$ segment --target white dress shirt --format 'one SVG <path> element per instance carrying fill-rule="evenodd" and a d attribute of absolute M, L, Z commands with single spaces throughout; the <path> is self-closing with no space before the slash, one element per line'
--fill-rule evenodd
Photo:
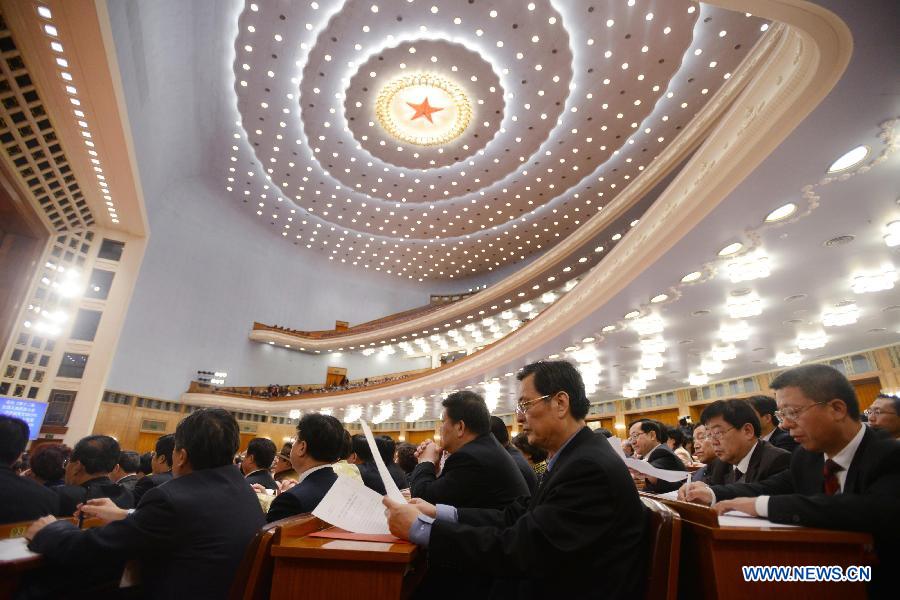
<path fill-rule="evenodd" d="M 769 442 L 771 437 L 774 433 L 775 432 L 775 428 L 774 428 L 766 434 L 760 437 L 759 439 L 764 441 Z"/>

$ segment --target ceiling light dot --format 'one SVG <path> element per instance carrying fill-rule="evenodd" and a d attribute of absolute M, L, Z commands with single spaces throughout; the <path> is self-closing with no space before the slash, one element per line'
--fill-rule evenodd
<path fill-rule="evenodd" d="M 734 254 L 738 252 L 743 248 L 743 244 L 739 242 L 735 242 L 728 245 L 721 249 L 718 253 L 719 256 L 729 256 Z"/>
<path fill-rule="evenodd" d="M 847 170 L 857 166 L 865 160 L 869 153 L 869 146 L 860 145 L 847 152 L 831 164 L 826 173 L 833 174 Z"/>
<path fill-rule="evenodd" d="M 797 205 L 793 203 L 788 203 L 774 210 L 766 216 L 765 221 L 768 222 L 775 222 L 786 218 L 794 214 L 797 209 Z"/>

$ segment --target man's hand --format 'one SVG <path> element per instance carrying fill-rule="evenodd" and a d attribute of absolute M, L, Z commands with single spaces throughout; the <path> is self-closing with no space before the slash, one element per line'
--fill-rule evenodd
<path fill-rule="evenodd" d="M 702 482 L 688 482 L 679 488 L 677 498 L 679 500 L 707 505 L 711 505 L 714 499 L 714 495 L 710 487 L 706 484 Z"/>
<path fill-rule="evenodd" d="M 419 498 L 414 498 L 409 501 L 410 504 L 414 506 L 423 514 L 427 516 L 435 519 L 437 515 L 436 510 L 436 506 L 423 500 Z"/>
<path fill-rule="evenodd" d="M 382 501 L 386 508 L 385 513 L 387 518 L 390 531 L 395 537 L 405 540 L 409 540 L 409 532 L 412 525 L 418 517 L 420 510 L 417 506 L 412 504 L 395 502 L 385 495 Z"/>
<path fill-rule="evenodd" d="M 442 449 L 431 440 L 427 440 L 418 457 L 418 462 L 430 462 L 437 466 L 441 456 Z"/>
<path fill-rule="evenodd" d="M 97 518 L 106 523 L 123 519 L 127 517 L 128 511 L 115 505 L 113 501 L 109 498 L 97 498 L 88 500 L 87 503 L 79 504 L 74 515 L 78 519 L 79 514 L 83 514 L 85 518 Z"/>
<path fill-rule="evenodd" d="M 277 484 L 279 490 L 278 494 L 283 493 L 289 490 L 293 487 L 299 483 L 295 480 L 291 479 L 286 479 L 275 483 Z"/>
<path fill-rule="evenodd" d="M 40 518 L 33 522 L 25 532 L 24 536 L 28 541 L 32 541 L 35 536 L 45 527 L 51 523 L 55 522 L 57 519 L 53 516 L 48 515 Z"/>
<path fill-rule="evenodd" d="M 750 498 L 736 498 L 719 502 L 713 507 L 720 515 L 730 511 L 740 511 L 754 517 L 758 516 L 756 509 L 756 498 L 752 497 Z"/>

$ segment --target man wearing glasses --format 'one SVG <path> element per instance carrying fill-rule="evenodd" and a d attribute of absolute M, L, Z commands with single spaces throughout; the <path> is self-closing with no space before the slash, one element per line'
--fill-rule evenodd
<path fill-rule="evenodd" d="M 686 471 L 685 463 L 665 444 L 667 437 L 664 424 L 650 419 L 640 419 L 632 424 L 629 429 L 629 439 L 636 450 L 646 462 L 657 468 L 669 471 Z M 677 490 L 681 482 L 669 482 L 647 475 L 644 480 L 643 489 L 648 492 L 655 493 L 664 493 Z M 636 477 L 645 477 L 638 473 L 632 473 Z"/>
<path fill-rule="evenodd" d="M 782 425 L 802 447 L 794 452 L 790 468 L 766 480 L 755 483 L 738 483 L 711 487 L 716 501 L 714 507 L 719 513 L 734 510 L 765 517 L 774 522 L 837 530 L 867 531 L 874 535 L 876 551 L 883 567 L 900 563 L 900 443 L 861 425 L 857 398 L 850 381 L 830 365 L 810 364 L 785 371 L 770 382 L 779 408 L 776 414 Z M 875 568 L 870 592 L 872 597 L 887 596 L 890 577 Z M 689 501 L 708 501 L 706 494 L 687 490 L 684 496 Z"/>
<path fill-rule="evenodd" d="M 584 421 L 589 406 L 581 376 L 572 364 L 559 361 L 533 363 L 519 371 L 520 393 L 516 414 L 529 443 L 549 451 L 547 471 L 531 501 L 521 498 L 503 510 L 483 509 L 458 509 L 445 505 L 437 506 L 415 499 L 409 504 L 400 504 L 384 498 L 392 534 L 429 548 L 430 561 L 475 575 L 485 575 L 492 579 L 491 590 L 480 597 L 553 598 L 626 597 L 639 592 L 645 569 L 644 511 L 630 474 L 604 437 L 593 434 Z M 603 579 L 599 587 L 596 578 L 587 575 L 596 574 Z"/>
<path fill-rule="evenodd" d="M 889 436 L 895 439 L 900 439 L 900 407 L 900 396 L 896 395 L 881 393 L 865 413 L 869 421 L 870 426 L 875 429 L 886 432 Z"/>

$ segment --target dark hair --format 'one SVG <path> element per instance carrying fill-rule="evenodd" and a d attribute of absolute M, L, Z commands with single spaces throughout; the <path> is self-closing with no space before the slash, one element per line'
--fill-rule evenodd
<path fill-rule="evenodd" d="M 883 393 L 879 393 L 876 399 L 887 399 L 892 401 L 894 410 L 896 413 L 900 414 L 900 396 L 885 393 L 881 392 Z"/>
<path fill-rule="evenodd" d="M 684 446 L 685 438 L 684 434 L 679 427 L 666 427 L 666 433 L 667 439 L 671 439 L 675 441 L 676 448 Z"/>
<path fill-rule="evenodd" d="M 374 460 L 372 453 L 364 434 L 356 434 L 352 436 L 351 441 L 352 452 L 356 454 L 358 459 L 364 463 L 371 462 Z"/>
<path fill-rule="evenodd" d="M 609 438 L 613 437 L 613 433 L 607 429 L 602 427 L 601 427 L 594 430 L 595 435 L 596 434 L 600 434 L 607 438 Z"/>
<path fill-rule="evenodd" d="M 569 398 L 570 413 L 577 420 L 581 420 L 587 415 L 589 408 L 589 402 L 586 396 L 583 380 L 578 370 L 570 363 L 566 361 L 540 361 L 524 366 L 516 376 L 520 382 L 530 375 L 534 375 L 534 387 L 541 395 L 548 395 L 560 392 L 566 392 Z"/>
<path fill-rule="evenodd" d="M 412 444 L 404 442 L 397 445 L 397 458 L 396 462 L 405 473 L 410 474 L 417 464 L 417 460 L 415 456 L 416 447 Z"/>
<path fill-rule="evenodd" d="M 508 431 L 506 425 L 502 419 L 496 416 L 490 416 L 490 430 L 493 435 L 502 446 L 507 446 L 510 440 Z"/>
<path fill-rule="evenodd" d="M 747 401 L 742 399 L 731 399 L 727 400 L 717 400 L 703 409 L 700 418 L 702 424 L 707 425 L 709 420 L 716 417 L 720 417 L 727 423 L 738 430 L 748 423 L 752 425 L 755 437 L 759 437 L 761 433 L 761 427 L 759 419 L 751 404 Z"/>
<path fill-rule="evenodd" d="M 350 434 L 345 428 L 343 435 L 340 453 L 339 454 L 339 460 L 346 460 L 353 452 L 353 448 L 352 439 Z"/>
<path fill-rule="evenodd" d="M 136 473 L 140 466 L 140 457 L 137 452 L 129 451 L 122 451 L 119 455 L 117 463 L 120 468 L 126 473 Z"/>
<path fill-rule="evenodd" d="M 83 438 L 77 442 L 70 457 L 70 461 L 77 461 L 81 463 L 88 474 L 107 474 L 115 468 L 121 450 L 119 444 L 114 438 L 104 435 L 91 435 Z"/>
<path fill-rule="evenodd" d="M 771 416 L 772 423 L 775 427 L 780 423 L 775 414 L 777 409 L 777 405 L 773 397 L 763 395 L 755 395 L 746 399 L 753 407 L 760 416 L 762 416 L 767 414 Z"/>
<path fill-rule="evenodd" d="M 540 463 L 547 459 L 548 455 L 547 451 L 529 443 L 525 433 L 519 433 L 512 439 L 512 444 L 524 454 L 530 457 L 531 461 L 535 463 Z"/>
<path fill-rule="evenodd" d="M 443 400 L 442 405 L 446 410 L 447 417 L 455 422 L 464 422 L 467 429 L 476 435 L 487 434 L 490 430 L 490 414 L 483 399 L 479 394 L 469 391 L 459 391 L 449 395 Z"/>
<path fill-rule="evenodd" d="M 390 436 L 384 435 L 378 435 L 373 438 L 383 461 L 387 466 L 393 462 L 394 452 L 396 448 L 396 443 Z"/>
<path fill-rule="evenodd" d="M 275 444 L 270 439 L 264 438 L 254 438 L 249 443 L 246 452 L 246 456 L 252 456 L 256 465 L 264 469 L 269 469 L 274 461 L 277 450 Z"/>
<path fill-rule="evenodd" d="M 155 447 L 155 453 L 157 457 L 163 457 L 169 468 L 171 468 L 173 463 L 172 454 L 176 445 L 175 440 L 175 434 L 168 434 L 160 437 L 157 441 Z"/>
<path fill-rule="evenodd" d="M 65 462 L 71 453 L 71 448 L 62 444 L 42 444 L 33 450 L 30 459 L 30 466 L 34 475 L 46 481 L 56 481 L 64 478 L 65 468 Z"/>
<path fill-rule="evenodd" d="M 238 423 L 228 411 L 220 408 L 202 408 L 184 418 L 178 425 L 174 434 L 174 448 L 186 451 L 188 460 L 193 470 L 209 469 L 231 464 L 240 444 Z"/>
<path fill-rule="evenodd" d="M 796 387 L 800 389 L 804 396 L 817 403 L 825 403 L 834 399 L 839 399 L 845 403 L 848 415 L 855 420 L 859 420 L 860 414 L 859 405 L 855 391 L 846 377 L 838 370 L 830 366 L 819 364 L 809 364 L 790 369 L 777 376 L 770 384 L 770 389 L 777 390 L 788 387 Z"/>
<path fill-rule="evenodd" d="M 148 475 L 152 474 L 152 456 L 150 452 L 146 452 L 140 455 L 140 464 L 138 472 Z"/>
<path fill-rule="evenodd" d="M 29 440 L 29 429 L 27 423 L 23 420 L 6 415 L 0 415 L 0 463 L 9 466 L 15 463 L 24 450 Z"/>
<path fill-rule="evenodd" d="M 654 432 L 656 434 L 656 438 L 659 443 L 665 443 L 668 439 L 666 431 L 667 431 L 667 427 L 660 422 L 652 419 L 648 419 L 640 419 L 629 425 L 629 430 L 635 423 L 640 424 L 640 430 L 646 433 Z"/>
<path fill-rule="evenodd" d="M 339 420 L 332 416 L 318 413 L 309 413 L 301 418 L 297 425 L 297 443 L 305 440 L 307 448 L 306 452 L 316 461 L 333 463 L 339 459 L 344 438 L 344 429 Z"/>

